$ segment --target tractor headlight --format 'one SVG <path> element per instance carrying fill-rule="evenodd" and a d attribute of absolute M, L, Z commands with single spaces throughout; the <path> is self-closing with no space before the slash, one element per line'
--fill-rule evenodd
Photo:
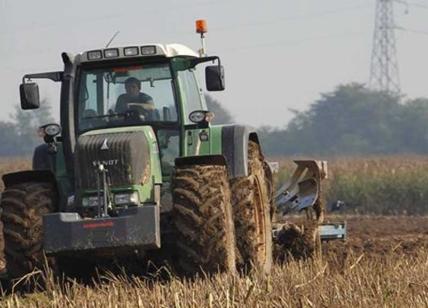
<path fill-rule="evenodd" d="M 114 198 L 115 204 L 116 205 L 137 205 L 141 202 L 139 202 L 139 197 L 138 192 L 133 192 L 131 193 L 125 193 L 115 194 Z"/>
<path fill-rule="evenodd" d="M 44 127 L 44 131 L 46 135 L 53 137 L 57 135 L 61 132 L 61 127 L 57 124 L 53 123 L 55 124 L 49 124 L 45 126 Z"/>
<path fill-rule="evenodd" d="M 142 47 L 141 48 L 141 54 L 144 55 L 155 55 L 156 53 L 156 46 L 144 46 Z"/>
<path fill-rule="evenodd" d="M 98 206 L 99 202 L 98 196 L 93 196 L 91 197 L 86 197 L 82 198 L 82 206 L 85 207 L 94 207 Z M 101 198 L 101 206 L 104 203 L 103 198 Z"/>
<path fill-rule="evenodd" d="M 203 110 L 198 110 L 191 112 L 189 116 L 189 120 L 194 123 L 201 123 L 205 121 L 206 121 L 208 112 Z"/>
<path fill-rule="evenodd" d="M 102 58 L 102 54 L 101 50 L 95 50 L 93 51 L 89 51 L 87 54 L 88 61 L 89 60 L 101 60 Z"/>
<path fill-rule="evenodd" d="M 107 58 L 112 58 L 119 57 L 119 49 L 115 48 L 111 48 L 113 49 L 108 49 L 104 50 L 104 57 Z"/>
<path fill-rule="evenodd" d="M 137 47 L 128 47 L 124 48 L 124 55 L 127 56 L 137 56 L 139 53 L 139 48 Z"/>

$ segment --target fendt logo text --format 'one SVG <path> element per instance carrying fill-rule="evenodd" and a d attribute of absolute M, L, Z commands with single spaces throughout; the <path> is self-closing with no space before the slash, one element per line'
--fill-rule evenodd
<path fill-rule="evenodd" d="M 113 159 L 109 160 L 98 160 L 92 161 L 92 164 L 95 168 L 96 167 L 102 164 L 102 165 L 107 166 L 114 166 L 118 164 L 118 159 Z"/>

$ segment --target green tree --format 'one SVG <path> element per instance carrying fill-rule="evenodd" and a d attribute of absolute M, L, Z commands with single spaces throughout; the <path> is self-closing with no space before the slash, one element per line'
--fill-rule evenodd
<path fill-rule="evenodd" d="M 396 133 L 402 107 L 399 103 L 399 97 L 382 92 L 372 91 L 359 84 L 341 85 L 332 93 L 322 95 L 321 99 L 312 104 L 308 112 L 310 126 L 306 128 L 311 130 L 312 142 L 317 145 L 320 153 L 324 154 L 328 153 L 347 154 L 397 152 L 399 144 Z"/>
<path fill-rule="evenodd" d="M 399 131 L 397 132 L 398 138 L 402 139 L 402 152 L 408 152 L 422 154 L 428 153 L 428 98 L 418 98 L 407 102 L 403 107 L 403 110 L 400 117 Z"/>
<path fill-rule="evenodd" d="M 340 85 L 331 93 L 322 94 L 320 99 L 314 102 L 306 112 L 294 112 L 294 116 L 285 129 L 267 135 L 268 139 L 273 138 L 269 143 L 268 152 L 275 154 L 331 155 L 381 153 L 393 153 L 402 152 L 403 141 L 400 137 L 399 131 L 402 124 L 402 115 L 405 108 L 400 102 L 400 97 L 377 91 L 370 90 L 359 84 L 354 83 L 346 85 Z"/>

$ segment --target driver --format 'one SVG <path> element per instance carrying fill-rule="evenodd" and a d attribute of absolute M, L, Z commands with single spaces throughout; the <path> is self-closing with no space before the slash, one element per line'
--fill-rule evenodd
<path fill-rule="evenodd" d="M 144 93 L 140 92 L 141 88 L 141 83 L 136 77 L 131 77 L 125 80 L 125 87 L 126 93 L 119 96 L 116 103 L 115 112 L 118 113 L 125 113 L 130 108 L 133 103 L 141 104 L 141 107 L 149 112 L 153 111 L 155 109 L 152 97 Z"/>

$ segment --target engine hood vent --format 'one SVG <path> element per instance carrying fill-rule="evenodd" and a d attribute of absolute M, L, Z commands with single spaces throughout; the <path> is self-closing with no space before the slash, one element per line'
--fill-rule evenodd
<path fill-rule="evenodd" d="M 76 183 L 77 189 L 97 189 L 97 165 L 101 162 L 108 170 L 108 179 L 112 187 L 127 186 L 137 184 L 143 184 L 147 181 L 150 174 L 150 161 L 149 144 L 143 131 L 133 131 L 131 132 L 109 133 L 101 134 L 83 135 L 78 138 L 75 154 Z"/>

